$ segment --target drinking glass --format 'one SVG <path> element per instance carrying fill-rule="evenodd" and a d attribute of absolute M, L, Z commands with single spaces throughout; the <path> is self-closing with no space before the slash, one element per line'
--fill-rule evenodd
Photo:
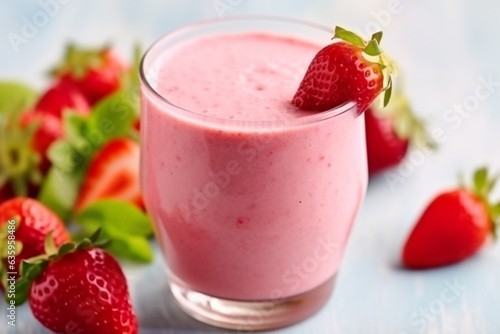
<path fill-rule="evenodd" d="M 160 63 L 179 43 L 204 36 L 232 33 L 255 32 L 284 35 L 322 45 L 330 41 L 333 30 L 318 25 L 290 19 L 263 17 L 241 17 L 229 19 L 208 21 L 188 26 L 168 34 L 155 43 L 144 56 L 140 69 L 142 101 L 141 130 L 141 182 L 146 205 L 154 223 L 156 236 L 167 263 L 171 290 L 181 308 L 200 321 L 220 327 L 241 330 L 262 330 L 286 326 L 306 318 L 323 306 L 331 295 L 351 227 L 366 191 L 367 175 L 364 117 L 358 114 L 355 103 L 350 102 L 331 110 L 292 119 L 242 120 L 208 116 L 198 110 L 188 110 L 170 102 L 168 95 L 158 93 L 158 84 L 170 78 L 161 76 Z"/>

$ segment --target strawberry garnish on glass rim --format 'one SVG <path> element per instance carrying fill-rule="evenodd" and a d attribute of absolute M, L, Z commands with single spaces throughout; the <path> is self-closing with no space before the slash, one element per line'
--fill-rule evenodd
<path fill-rule="evenodd" d="M 311 63 L 292 101 L 294 105 L 304 110 L 319 111 L 325 111 L 339 106 L 350 101 L 356 101 L 359 114 L 366 110 L 379 94 L 384 92 L 383 104 L 387 105 L 390 100 L 393 84 L 391 75 L 396 72 L 396 64 L 379 48 L 382 37 L 382 32 L 374 33 L 368 42 L 358 35 L 341 27 L 335 27 L 335 34 L 332 39 L 336 41 L 320 50 Z"/>

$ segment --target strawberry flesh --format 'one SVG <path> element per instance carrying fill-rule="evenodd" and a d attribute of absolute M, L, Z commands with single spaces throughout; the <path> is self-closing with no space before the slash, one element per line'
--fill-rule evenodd
<path fill-rule="evenodd" d="M 139 166 L 140 152 L 139 145 L 135 142 L 131 140 L 122 138 L 113 140 L 108 143 L 98 151 L 90 163 L 76 203 L 76 210 L 80 211 L 91 203 L 100 199 L 117 199 L 132 202 L 143 209 L 143 205 L 139 182 Z"/>

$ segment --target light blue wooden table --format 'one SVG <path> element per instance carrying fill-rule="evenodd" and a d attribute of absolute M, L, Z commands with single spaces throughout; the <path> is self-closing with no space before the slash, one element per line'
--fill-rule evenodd
<path fill-rule="evenodd" d="M 311 1 L 261 0 L 171 1 L 81 1 L 44 0 L 0 2 L 0 78 L 19 78 L 43 86 L 42 73 L 59 58 L 65 41 L 72 39 L 81 43 L 97 44 L 110 40 L 126 54 L 136 39 L 147 45 L 169 30 L 200 19 L 236 14 L 267 14 L 292 16 L 330 25 L 341 24 L 368 33 L 378 26 L 386 32 L 384 46 L 399 62 L 406 79 L 406 89 L 416 108 L 428 121 L 433 130 L 442 134 L 439 152 L 433 153 L 415 151 L 403 165 L 371 182 L 367 196 L 352 233 L 334 294 L 326 306 L 313 317 L 297 325 L 272 333 L 289 334 L 377 333 L 386 334 L 439 333 L 446 334 L 500 333 L 500 246 L 487 246 L 477 257 L 458 265 L 430 271 L 413 272 L 402 269 L 399 264 L 399 255 L 403 242 L 422 208 L 436 191 L 453 185 L 458 171 L 470 172 L 475 166 L 486 164 L 500 171 L 500 30 L 500 3 L 493 0 L 466 1 L 398 0 Z M 154 264 L 147 266 L 125 265 L 141 327 L 141 334 L 194 334 L 224 332 L 201 324 L 184 314 L 175 304 L 167 286 L 167 280 L 161 256 L 157 256 Z M 0 333 L 46 333 L 32 317 L 28 307 L 24 306 L 19 310 L 16 330 L 7 327 L 5 316 L 0 317 Z M 32 20 L 42 9 L 41 4 L 51 4 L 53 16 L 39 17 L 39 27 L 20 44 L 16 52 L 8 37 L 22 32 L 23 20 Z M 388 182 L 387 177 L 398 175 L 398 182 Z"/>

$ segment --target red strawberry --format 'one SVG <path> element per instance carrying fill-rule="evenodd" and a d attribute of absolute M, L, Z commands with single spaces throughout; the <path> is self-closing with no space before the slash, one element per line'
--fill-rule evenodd
<path fill-rule="evenodd" d="M 464 187 L 444 192 L 435 197 L 427 207 L 411 233 L 404 247 L 402 258 L 404 265 L 410 268 L 421 269 L 449 265 L 463 260 L 475 254 L 485 243 L 491 234 L 495 232 L 496 222 L 500 214 L 500 203 L 496 205 L 489 205 L 488 196 L 496 180 L 488 178 L 487 169 L 478 169 L 474 176 L 474 189 L 468 189 Z"/>
<path fill-rule="evenodd" d="M 435 143 L 431 140 L 427 134 L 423 123 L 416 117 L 407 100 L 401 93 L 396 92 L 393 96 L 388 106 L 382 109 L 377 107 L 378 103 L 374 103 L 366 110 L 365 117 L 365 125 L 369 173 L 371 176 L 385 169 L 396 165 L 401 162 L 407 153 L 408 149 L 410 143 L 422 147 L 430 149 L 435 148 Z"/>
<path fill-rule="evenodd" d="M 110 255 L 93 244 L 96 238 L 94 234 L 91 240 L 85 239 L 77 245 L 71 243 L 63 245 L 60 249 L 46 250 L 48 255 L 42 258 L 28 260 L 22 264 L 22 283 L 18 285 L 27 290 L 29 304 L 34 317 L 47 328 L 56 333 L 88 333 L 111 334 L 136 334 L 138 330 L 138 325 L 129 294 L 126 279 L 117 261 Z M 21 295 L 27 292 L 21 291 Z"/>
<path fill-rule="evenodd" d="M 18 267 L 22 260 L 30 258 L 44 253 L 44 241 L 47 234 L 51 232 L 56 245 L 58 246 L 71 240 L 70 236 L 63 222 L 52 212 L 42 204 L 34 199 L 18 197 L 8 200 L 0 205 L 0 230 L 4 231 L 9 221 L 15 220 L 18 225 L 15 234 L 15 239 L 17 243 L 22 244 L 22 249 L 20 253 L 15 256 L 16 268 L 14 271 L 18 272 Z M 2 241 L 6 238 L 4 234 Z"/>
<path fill-rule="evenodd" d="M 76 202 L 76 211 L 81 210 L 93 202 L 102 199 L 119 199 L 133 202 L 143 209 L 143 205 L 139 182 L 139 164 L 140 152 L 139 145 L 130 139 L 120 138 L 111 141 L 104 145 L 96 154 L 93 158 L 88 167 L 87 172 L 80 190 L 80 194 Z"/>
<path fill-rule="evenodd" d="M 373 175 L 386 168 L 396 165 L 403 159 L 407 152 L 409 142 L 407 138 L 400 138 L 393 129 L 393 120 L 388 117 L 376 117 L 372 108 L 368 108 L 365 113 L 365 124 L 368 162 L 369 174 Z"/>
<path fill-rule="evenodd" d="M 35 108 L 36 110 L 51 114 L 60 119 L 62 116 L 64 110 L 69 109 L 73 111 L 85 115 L 90 113 L 90 105 L 88 100 L 78 88 L 70 82 L 62 81 L 58 81 L 55 85 L 48 89 L 42 97 L 38 101 Z"/>
<path fill-rule="evenodd" d="M 383 104 L 388 104 L 392 88 L 392 81 L 390 75 L 393 70 L 393 65 L 381 51 L 379 45 L 382 36 L 382 32 L 375 33 L 368 43 L 357 35 L 337 26 L 334 37 L 342 40 L 329 45 L 319 51 L 312 61 L 292 101 L 294 105 L 302 109 L 314 111 L 325 111 L 350 101 L 356 101 L 358 113 L 362 113 L 382 91 L 386 92 Z"/>
<path fill-rule="evenodd" d="M 42 159 L 40 167 L 43 172 L 47 171 L 50 166 L 50 162 L 46 155 L 48 149 L 53 142 L 63 137 L 64 133 L 61 121 L 60 119 L 52 114 L 36 111 L 30 111 L 23 114 L 20 121 L 22 127 L 27 127 L 29 124 L 36 123 L 37 127 L 36 130 L 31 139 L 31 147 L 40 154 Z"/>
<path fill-rule="evenodd" d="M 107 47 L 95 50 L 78 48 L 73 45 L 69 45 L 62 64 L 53 71 L 54 75 L 61 78 L 65 81 L 70 82 L 79 87 L 84 94 L 92 104 L 101 99 L 115 92 L 121 88 L 124 75 L 126 74 L 127 68 L 121 59 Z"/>

